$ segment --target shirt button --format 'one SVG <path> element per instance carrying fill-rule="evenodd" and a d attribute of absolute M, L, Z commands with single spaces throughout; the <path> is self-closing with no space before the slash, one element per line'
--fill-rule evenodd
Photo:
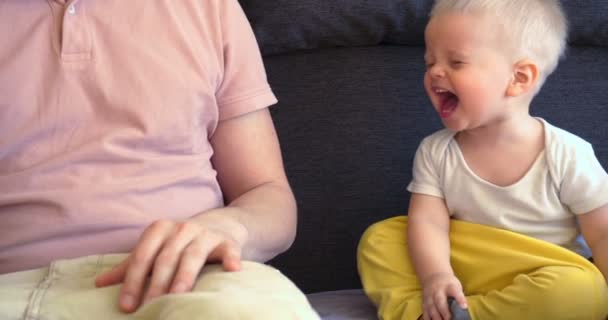
<path fill-rule="evenodd" d="M 68 13 L 72 15 L 74 15 L 76 12 L 76 8 L 74 4 L 73 4 L 69 6 L 68 9 Z"/>

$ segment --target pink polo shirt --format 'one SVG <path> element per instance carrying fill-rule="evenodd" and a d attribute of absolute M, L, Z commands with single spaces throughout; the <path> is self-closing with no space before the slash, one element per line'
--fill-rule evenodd
<path fill-rule="evenodd" d="M 213 153 L 209 140 L 220 121 L 267 107 L 277 101 L 268 84 L 255 38 L 237 0 L 78 0 L 74 1 L 46 0 L 8 0 L 0 2 L 0 274 L 43 266 L 56 259 L 96 254 L 130 251 L 145 227 L 157 219 L 183 219 L 224 204 L 211 160 Z"/>

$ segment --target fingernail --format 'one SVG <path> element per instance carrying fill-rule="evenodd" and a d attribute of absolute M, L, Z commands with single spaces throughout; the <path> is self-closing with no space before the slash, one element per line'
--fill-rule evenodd
<path fill-rule="evenodd" d="M 125 294 L 121 296 L 120 301 L 121 305 L 126 308 L 128 309 L 132 309 L 133 308 L 135 304 L 135 300 L 132 295 L 127 294 Z"/>

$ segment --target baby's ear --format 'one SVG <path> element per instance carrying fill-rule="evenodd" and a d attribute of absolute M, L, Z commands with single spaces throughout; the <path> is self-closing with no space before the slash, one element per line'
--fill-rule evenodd
<path fill-rule="evenodd" d="M 532 60 L 524 59 L 517 62 L 513 67 L 513 75 L 506 92 L 507 96 L 513 97 L 521 95 L 529 92 L 535 88 L 538 83 L 538 79 L 539 75 L 538 67 Z"/>

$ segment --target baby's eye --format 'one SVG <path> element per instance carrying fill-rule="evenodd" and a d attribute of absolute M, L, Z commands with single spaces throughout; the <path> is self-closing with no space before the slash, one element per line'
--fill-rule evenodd
<path fill-rule="evenodd" d="M 449 63 L 453 66 L 451 67 L 460 67 L 464 65 L 465 63 L 464 61 L 460 60 L 453 60 Z"/>
<path fill-rule="evenodd" d="M 433 62 L 425 62 L 426 68 L 429 69 L 433 67 L 435 63 Z"/>

